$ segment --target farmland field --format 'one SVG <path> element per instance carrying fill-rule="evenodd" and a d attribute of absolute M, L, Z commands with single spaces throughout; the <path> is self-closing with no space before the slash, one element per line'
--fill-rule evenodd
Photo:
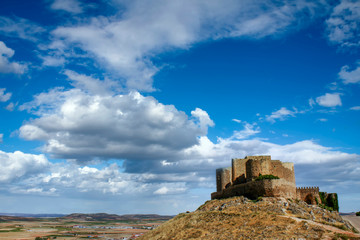
<path fill-rule="evenodd" d="M 87 220 L 56 218 L 41 219 L 37 218 L 25 218 L 21 219 L 0 220 L 0 240 L 26 240 L 33 240 L 37 237 L 43 239 L 71 240 L 78 239 L 134 239 L 146 232 L 162 224 L 165 220 L 144 219 L 140 220 L 132 220 L 128 221 L 124 220 L 87 221 Z"/>

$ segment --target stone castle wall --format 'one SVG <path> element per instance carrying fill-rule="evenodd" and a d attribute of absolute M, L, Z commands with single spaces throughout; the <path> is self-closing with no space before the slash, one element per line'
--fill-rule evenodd
<path fill-rule="evenodd" d="M 260 175 L 267 175 L 271 174 L 272 175 L 277 176 L 281 179 L 286 179 L 287 181 L 295 183 L 294 165 L 291 163 L 282 162 L 278 160 L 271 160 L 271 156 L 249 156 L 242 159 L 232 159 L 232 167 L 217 169 L 216 171 L 217 187 L 217 191 L 223 190 L 231 185 L 235 185 L 244 183 L 252 181 Z"/>
<path fill-rule="evenodd" d="M 271 160 L 271 156 L 249 156 L 242 159 L 232 159 L 232 166 L 227 168 L 221 168 L 216 170 L 217 191 L 211 194 L 211 198 L 214 199 L 226 198 L 236 196 L 244 196 L 251 199 L 255 199 L 262 196 L 267 197 L 282 197 L 301 200 L 313 205 L 318 204 L 322 204 L 335 210 L 338 211 L 338 200 L 336 192 L 328 194 L 324 192 L 319 192 L 319 187 L 304 187 L 296 188 L 294 168 L 294 164 L 277 160 Z M 256 179 L 261 175 L 271 175 L 279 177 L 279 179 Z"/>
<path fill-rule="evenodd" d="M 230 183 L 231 185 L 231 180 L 232 172 L 231 167 L 227 167 L 229 168 L 221 168 L 216 170 L 216 174 L 217 188 L 217 192 L 219 192 L 226 188 Z"/>
<path fill-rule="evenodd" d="M 232 167 L 217 169 L 216 173 L 217 185 L 217 192 L 212 194 L 212 198 L 220 198 L 241 195 L 247 196 L 251 198 L 256 198 L 260 196 L 279 196 L 292 198 L 296 198 L 296 191 L 294 169 L 293 163 L 284 163 L 278 160 L 271 160 L 271 156 L 249 156 L 242 159 L 232 159 Z M 253 181 L 260 175 L 272 175 L 277 176 L 281 179 L 271 179 L 259 181 Z"/>
<path fill-rule="evenodd" d="M 307 202 L 307 203 L 315 205 L 316 204 L 322 203 L 321 200 L 319 193 L 319 187 L 300 187 L 296 189 L 297 197 L 297 199 Z"/>

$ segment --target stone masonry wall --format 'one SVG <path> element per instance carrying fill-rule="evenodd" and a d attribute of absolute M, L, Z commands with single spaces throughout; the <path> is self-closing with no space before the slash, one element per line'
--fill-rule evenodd
<path fill-rule="evenodd" d="M 253 199 L 255 199 L 261 196 L 270 197 L 282 197 L 301 200 L 311 204 L 323 204 L 336 210 L 338 210 L 338 201 L 336 193 L 328 194 L 323 192 L 320 198 L 319 187 L 304 187 L 296 188 L 295 181 L 294 164 L 277 160 L 271 160 L 271 156 L 248 156 L 243 159 L 232 159 L 232 167 L 218 169 L 216 170 L 217 192 L 211 193 L 211 198 L 214 199 L 225 198 L 235 196 L 244 196 Z M 255 180 L 260 175 L 273 175 L 279 177 L 279 179 L 271 179 Z"/>
<path fill-rule="evenodd" d="M 217 191 L 218 192 L 220 192 L 227 187 L 231 185 L 232 174 L 232 170 L 231 167 L 227 167 L 229 168 L 221 168 L 216 170 Z"/>
<path fill-rule="evenodd" d="M 286 179 L 287 181 L 295 183 L 295 178 L 294 165 L 293 163 L 283 162 L 282 162 L 278 160 L 272 160 L 270 164 L 271 164 L 271 174 L 277 176 L 281 179 Z"/>
<path fill-rule="evenodd" d="M 296 189 L 296 195 L 297 199 L 307 202 L 307 203 L 315 205 L 315 204 L 322 203 L 321 200 L 319 193 L 319 187 L 300 187 Z"/>
<path fill-rule="evenodd" d="M 225 189 L 221 192 L 215 192 L 211 194 L 211 199 L 218 199 L 231 197 L 236 196 L 243 196 L 247 197 L 251 199 L 255 199 L 262 196 L 265 197 L 282 197 L 296 199 L 296 190 L 295 184 L 282 179 L 265 179 L 267 180 L 255 181 L 249 182 L 232 186 L 229 188 Z"/>
<path fill-rule="evenodd" d="M 246 181 L 246 162 L 249 160 L 245 158 L 246 159 L 232 159 L 232 180 L 233 184 L 238 184 L 247 182 Z"/>

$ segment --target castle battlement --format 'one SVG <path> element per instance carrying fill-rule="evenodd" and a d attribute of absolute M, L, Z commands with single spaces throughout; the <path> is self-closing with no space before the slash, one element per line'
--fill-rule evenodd
<path fill-rule="evenodd" d="M 310 190 L 319 191 L 319 187 L 297 187 L 297 190 Z"/>
<path fill-rule="evenodd" d="M 237 158 L 232 159 L 231 163 L 231 167 L 216 169 L 216 175 L 217 191 L 211 194 L 211 199 L 218 199 L 236 196 L 244 196 L 253 199 L 255 199 L 261 196 L 266 197 L 282 197 L 302 200 L 310 204 L 317 204 L 322 203 L 319 192 L 319 187 L 315 186 L 311 187 L 296 187 L 295 179 L 294 164 L 291 162 L 282 162 L 279 160 L 272 160 L 270 156 L 247 156 L 243 159 Z M 278 180 L 270 177 L 258 178 L 262 175 L 270 175 L 278 177 Z M 337 195 L 324 193 L 330 196 L 337 199 Z"/>
<path fill-rule="evenodd" d="M 239 195 L 247 196 L 252 198 L 260 196 L 268 196 L 292 198 L 296 198 L 296 190 L 294 168 L 294 164 L 290 162 L 286 163 L 279 160 L 271 160 L 271 156 L 247 156 L 243 159 L 237 159 L 239 158 L 232 159 L 232 166 L 227 168 L 221 168 L 216 170 L 217 192 L 212 194 L 212 198 L 221 198 Z M 279 179 L 268 179 L 265 181 L 254 181 L 261 175 L 273 175 L 279 177 Z"/>

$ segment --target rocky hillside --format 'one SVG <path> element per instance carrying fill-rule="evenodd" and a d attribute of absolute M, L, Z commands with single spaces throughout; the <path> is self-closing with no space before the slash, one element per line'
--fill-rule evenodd
<path fill-rule="evenodd" d="M 179 214 L 174 218 L 152 231 L 144 235 L 140 239 L 152 240 L 153 239 L 216 239 L 360 239 L 360 235 L 356 231 L 348 222 L 343 220 L 337 212 L 332 212 L 313 205 L 309 205 L 304 202 L 285 199 L 283 198 L 262 198 L 257 201 L 252 201 L 243 197 L 235 197 L 226 199 L 208 201 L 193 212 Z"/>

